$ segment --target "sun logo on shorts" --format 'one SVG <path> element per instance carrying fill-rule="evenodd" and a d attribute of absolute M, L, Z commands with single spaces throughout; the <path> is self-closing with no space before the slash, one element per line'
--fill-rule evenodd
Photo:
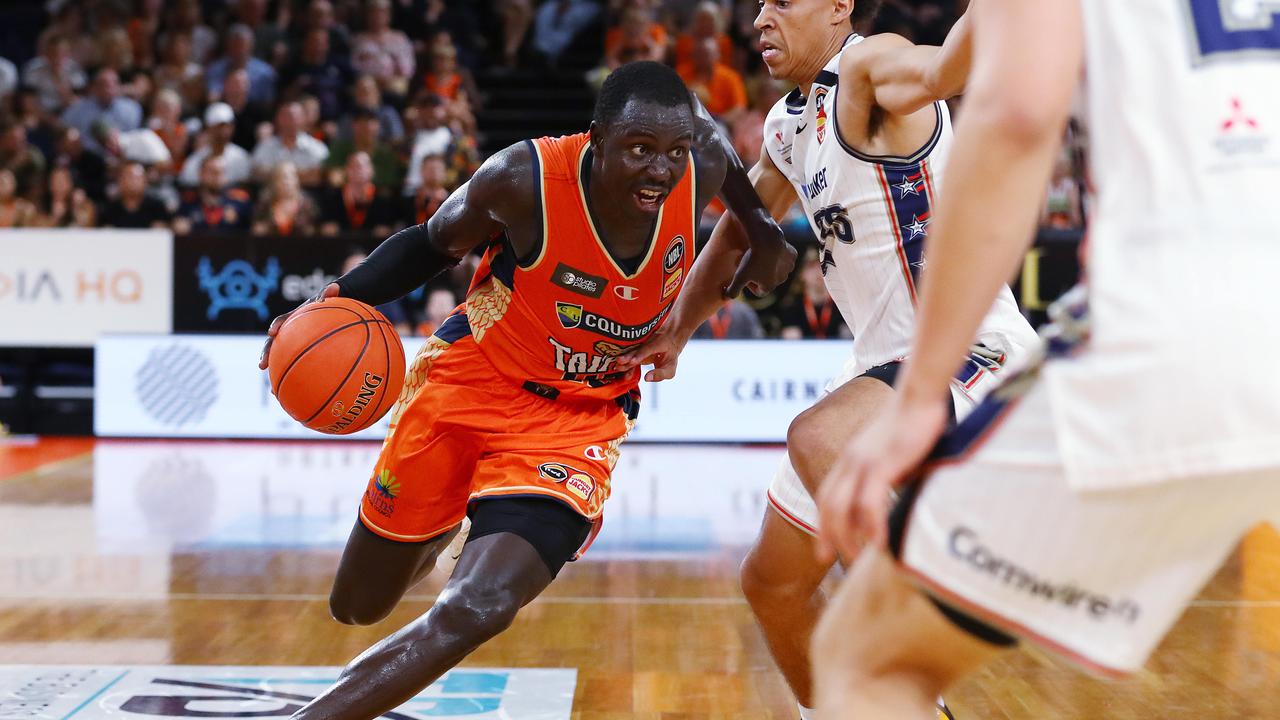
<path fill-rule="evenodd" d="M 388 469 L 383 469 L 375 479 L 375 485 L 379 493 L 384 497 L 389 499 L 393 499 L 397 498 L 401 486 Z"/>

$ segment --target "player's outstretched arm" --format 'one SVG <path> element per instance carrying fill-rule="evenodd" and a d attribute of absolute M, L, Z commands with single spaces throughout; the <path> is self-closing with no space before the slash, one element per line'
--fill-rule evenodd
<path fill-rule="evenodd" d="M 760 296 L 769 292 L 788 278 L 795 264 L 796 252 L 786 241 L 782 231 L 757 192 L 746 168 L 727 137 L 720 130 L 718 124 L 692 91 L 691 103 L 695 112 L 695 136 L 693 144 L 700 167 L 710 165 L 707 179 L 699 172 L 699 188 L 716 188 L 719 192 L 700 194 L 699 213 L 713 195 L 718 194 L 728 211 L 737 218 L 743 231 L 727 238 L 747 252 L 739 264 L 737 274 L 732 277 L 726 293 L 730 297 L 736 297 L 745 286 Z"/>
<path fill-rule="evenodd" d="M 654 368 L 645 377 L 646 381 L 654 382 L 674 378 L 678 356 L 695 330 L 721 306 L 749 248 L 745 229 L 732 213 L 724 213 L 716 226 L 707 245 L 697 257 L 670 318 L 651 338 L 631 353 L 620 358 L 619 369 L 626 370 L 644 364 L 653 364 Z M 773 222 L 781 218 L 797 198 L 790 183 L 773 164 L 766 151 L 762 151 L 761 161 L 749 171 L 748 177 Z"/>
<path fill-rule="evenodd" d="M 1079 4 L 1050 0 L 986 0 L 975 8 L 975 54 L 966 112 L 959 121 L 925 250 L 930 263 L 923 279 L 913 346 L 886 411 L 852 441 L 822 487 L 820 528 L 825 544 L 855 554 L 863 538 L 883 544 L 890 487 L 920 463 L 945 425 L 949 381 L 1004 282 L 1012 275 L 1033 234 L 1042 199 L 1060 143 L 1081 66 L 1082 46 Z"/>
<path fill-rule="evenodd" d="M 490 157 L 467 182 L 452 193 L 428 222 L 403 229 L 383 241 L 361 264 L 326 287 L 311 302 L 323 297 L 343 296 L 376 306 L 399 298 L 456 264 L 470 251 L 503 230 L 509 222 L 517 222 L 533 217 L 532 161 L 526 143 L 517 143 Z M 268 330 L 259 365 L 263 370 L 267 367 L 272 341 L 291 312 L 274 318 Z M 516 247 L 521 255 L 527 249 Z"/>
<path fill-rule="evenodd" d="M 841 87 L 868 88 L 875 105 L 894 115 L 909 115 L 937 101 L 959 94 L 964 88 L 969 74 L 972 52 L 971 9 L 956 22 L 942 46 L 918 46 L 901 36 L 887 33 L 869 36 L 858 47 L 858 52 L 844 53 L 840 67 Z"/>

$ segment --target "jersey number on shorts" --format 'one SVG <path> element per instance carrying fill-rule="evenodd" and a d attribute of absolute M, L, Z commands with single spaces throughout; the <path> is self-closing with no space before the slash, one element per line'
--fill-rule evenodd
<path fill-rule="evenodd" d="M 1216 60 L 1233 59 L 1225 56 L 1241 53 L 1250 58 L 1268 57 L 1280 61 L 1280 0 L 1181 0 L 1188 5 L 1188 14 L 1193 26 L 1196 49 L 1194 64 L 1199 65 Z"/>
<path fill-rule="evenodd" d="M 847 213 L 843 206 L 837 204 L 825 207 L 814 213 L 814 220 L 823 241 L 834 239 L 842 243 L 851 244 L 855 241 L 852 225 L 847 217 Z"/>

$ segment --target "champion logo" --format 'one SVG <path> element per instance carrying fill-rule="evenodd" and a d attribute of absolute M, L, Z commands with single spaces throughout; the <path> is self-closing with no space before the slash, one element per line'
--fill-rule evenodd
<path fill-rule="evenodd" d="M 1231 108 L 1230 112 L 1230 116 L 1221 123 L 1221 129 L 1224 133 L 1238 127 L 1246 127 L 1250 129 L 1259 129 L 1259 124 L 1255 118 L 1247 114 L 1240 99 L 1236 97 L 1231 99 L 1230 104 Z"/>
<path fill-rule="evenodd" d="M 615 295 L 621 299 L 629 301 L 637 299 L 638 295 L 638 288 L 631 286 L 619 285 L 614 288 Z"/>

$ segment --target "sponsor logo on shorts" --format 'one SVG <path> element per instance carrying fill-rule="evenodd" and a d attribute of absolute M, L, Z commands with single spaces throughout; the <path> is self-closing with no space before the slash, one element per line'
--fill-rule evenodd
<path fill-rule="evenodd" d="M 671 311 L 673 305 L 669 304 L 661 309 L 657 315 L 644 323 L 637 325 L 627 325 L 587 310 L 580 305 L 557 301 L 556 306 L 556 313 L 561 326 L 567 329 L 582 329 L 621 342 L 630 342 L 642 340 L 662 322 Z"/>
<path fill-rule="evenodd" d="M 1136 622 L 1141 612 L 1138 602 L 1128 599 L 1111 597 L 1078 587 L 1074 582 L 1059 582 L 1047 579 L 999 555 L 983 543 L 975 530 L 962 526 L 957 526 L 949 533 L 948 548 L 951 555 L 972 568 L 990 576 L 999 583 L 1044 601 L 1083 611 L 1089 618 L 1098 621 L 1117 618 L 1129 624 Z"/>
<path fill-rule="evenodd" d="M 586 448 L 584 452 L 584 456 L 589 459 L 596 461 L 601 461 L 605 460 L 605 454 L 603 449 L 597 445 L 591 445 Z"/>
<path fill-rule="evenodd" d="M 593 298 L 600 298 L 609 282 L 604 278 L 586 273 L 571 267 L 561 262 L 556 268 L 552 277 L 552 282 L 557 285 L 573 292 Z"/>
<path fill-rule="evenodd" d="M 595 480 L 590 474 L 568 465 L 562 463 L 548 462 L 538 466 L 539 476 L 556 483 L 562 483 L 575 495 L 584 500 L 589 500 L 594 493 L 596 486 Z"/>
<path fill-rule="evenodd" d="M 389 469 L 384 468 L 371 479 L 371 484 L 366 493 L 366 500 L 376 511 L 385 516 L 391 516 L 395 508 L 395 503 L 400 491 L 400 484 Z"/>

